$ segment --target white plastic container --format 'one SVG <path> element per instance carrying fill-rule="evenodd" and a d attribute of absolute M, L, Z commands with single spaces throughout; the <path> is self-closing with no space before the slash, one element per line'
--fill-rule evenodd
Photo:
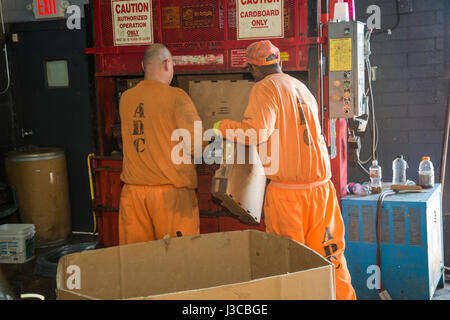
<path fill-rule="evenodd" d="M 35 246 L 35 228 L 34 224 L 4 224 L 0 226 L 0 263 L 18 263 L 18 264 L 27 262 L 34 258 Z"/>
<path fill-rule="evenodd" d="M 338 2 L 335 4 L 334 13 L 334 21 L 346 21 L 346 22 L 350 21 L 350 19 L 348 3 L 344 2 Z"/>
<path fill-rule="evenodd" d="M 393 167 L 393 178 L 392 183 L 395 185 L 405 185 L 407 181 L 406 172 L 409 166 L 408 165 L 406 161 L 404 160 L 403 155 L 399 155 L 393 162 L 392 169 Z"/>
<path fill-rule="evenodd" d="M 370 174 L 370 181 L 371 193 L 374 194 L 378 194 L 382 192 L 382 170 L 381 166 L 378 165 L 378 161 L 373 159 L 372 164 L 373 165 L 369 168 Z"/>
<path fill-rule="evenodd" d="M 419 170 L 419 182 L 418 184 L 424 188 L 433 188 L 434 186 L 434 167 L 430 159 L 430 157 L 423 157 L 421 163 L 420 161 Z"/>

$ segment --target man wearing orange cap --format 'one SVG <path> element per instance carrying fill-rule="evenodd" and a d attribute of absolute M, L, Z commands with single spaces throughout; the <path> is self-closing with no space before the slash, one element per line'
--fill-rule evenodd
<path fill-rule="evenodd" d="M 172 133 L 178 129 L 188 130 L 191 137 L 194 137 L 194 122 L 200 120 L 193 102 L 183 90 L 169 86 L 173 77 L 173 61 L 169 50 L 161 44 L 154 44 L 146 48 L 142 63 L 145 75 L 143 80 L 135 87 L 124 92 L 120 102 L 120 111 L 124 158 L 121 179 L 125 184 L 121 192 L 119 215 L 119 241 L 121 245 L 160 239 L 169 233 L 172 237 L 199 234 L 199 213 L 196 195 L 197 179 L 194 164 L 175 164 L 172 160 L 172 151 L 178 142 L 172 140 Z M 194 154 L 194 143 L 191 143 L 190 154 Z"/>
<path fill-rule="evenodd" d="M 277 144 L 279 168 L 276 173 L 266 175 L 271 181 L 267 189 L 264 206 L 266 232 L 286 236 L 306 245 L 321 254 L 335 265 L 336 298 L 341 300 L 356 299 L 344 255 L 345 244 L 344 239 L 344 225 L 335 189 L 331 181 L 330 161 L 318 118 L 319 110 L 316 100 L 306 86 L 298 80 L 282 72 L 280 64 L 280 52 L 269 40 L 252 43 L 247 49 L 247 63 L 256 83 L 251 92 L 248 105 L 242 122 L 223 120 L 213 126 L 228 139 L 243 143 L 250 143 L 242 133 L 252 128 L 255 133 L 265 129 L 267 141 L 261 141 L 261 134 L 258 143 Z M 278 141 L 274 141 L 274 130 L 278 130 Z"/>

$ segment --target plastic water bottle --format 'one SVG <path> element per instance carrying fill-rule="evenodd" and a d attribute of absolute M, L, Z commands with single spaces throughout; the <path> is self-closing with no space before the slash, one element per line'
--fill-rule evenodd
<path fill-rule="evenodd" d="M 365 183 L 365 184 L 362 185 L 358 183 L 349 183 L 347 186 L 347 192 L 350 194 L 365 196 L 369 195 L 370 194 L 370 190 L 369 185 Z"/>
<path fill-rule="evenodd" d="M 430 188 L 434 187 L 434 168 L 432 162 L 430 161 L 430 157 L 423 157 L 421 163 L 420 161 L 419 170 L 419 182 L 418 184 L 424 188 Z"/>
<path fill-rule="evenodd" d="M 382 192 L 382 170 L 380 166 L 378 165 L 378 161 L 373 159 L 372 164 L 372 165 L 369 170 L 371 183 L 370 181 L 371 193 L 374 194 L 378 194 Z"/>
<path fill-rule="evenodd" d="M 401 156 L 397 156 L 397 157 L 393 162 L 392 169 L 393 167 L 393 179 L 392 181 L 394 185 L 402 185 L 406 184 L 407 180 L 406 173 L 408 166 L 407 162 L 403 159 L 403 155 L 399 155 Z"/>

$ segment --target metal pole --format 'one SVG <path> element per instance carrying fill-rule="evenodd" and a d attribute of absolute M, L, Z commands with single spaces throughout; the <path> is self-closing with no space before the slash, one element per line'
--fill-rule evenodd
<path fill-rule="evenodd" d="M 323 94 L 324 88 L 324 76 L 323 55 L 323 44 L 321 41 L 320 46 L 320 58 L 319 56 L 320 62 L 319 61 L 320 69 L 320 98 L 321 118 L 321 125 L 322 135 L 324 135 L 324 116 L 325 112 L 324 107 L 325 109 L 324 102 L 324 92 Z M 323 36 L 323 25 L 322 21 L 320 21 L 319 26 L 319 35 L 321 39 Z"/>
<path fill-rule="evenodd" d="M 450 131 L 450 84 L 449 87 L 447 107 L 446 127 L 444 137 L 444 142 L 442 155 L 441 164 L 441 169 L 440 178 L 442 190 L 441 191 L 441 197 L 443 197 L 444 193 L 445 180 L 446 172 L 446 168 L 448 152 L 449 137 Z"/>
<path fill-rule="evenodd" d="M 5 55 L 5 62 L 6 70 L 7 82 L 6 87 L 4 90 L 0 91 L 0 95 L 1 95 L 7 92 L 10 86 L 11 82 L 10 76 L 9 63 L 7 47 L 6 40 L 3 48 Z M 2 27 L 2 31 L 5 35 L 6 33 L 4 21 L 3 10 L 2 0 L 0 0 L 0 15 Z"/>

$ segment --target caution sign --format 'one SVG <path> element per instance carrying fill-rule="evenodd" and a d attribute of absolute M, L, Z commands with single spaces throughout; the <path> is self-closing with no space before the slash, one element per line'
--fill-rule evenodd
<path fill-rule="evenodd" d="M 348 71 L 352 70 L 352 38 L 342 38 L 340 39 L 330 39 L 329 47 L 330 65 L 330 71 Z"/>
<path fill-rule="evenodd" d="M 132 45 L 145 45 L 153 43 L 153 28 L 152 5 L 151 0 L 112 0 L 111 2 L 113 29 L 114 46 Z"/>
<path fill-rule="evenodd" d="M 237 0 L 237 36 L 238 40 L 251 39 L 284 38 L 284 15 L 283 4 L 284 0 Z"/>

